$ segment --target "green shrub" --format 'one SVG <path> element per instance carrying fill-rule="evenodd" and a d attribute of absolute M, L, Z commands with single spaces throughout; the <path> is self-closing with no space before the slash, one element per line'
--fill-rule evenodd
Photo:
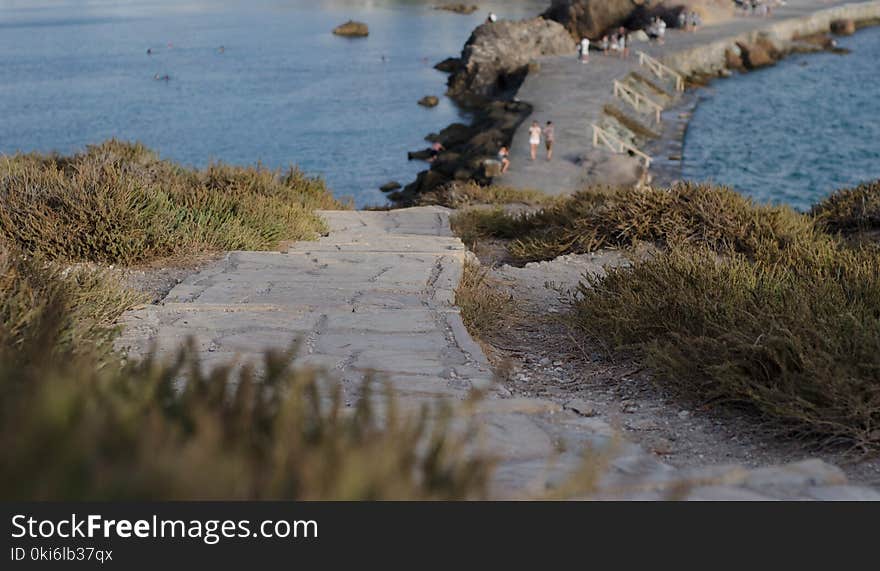
<path fill-rule="evenodd" d="M 841 190 L 834 192 L 821 202 L 813 207 L 811 213 L 820 227 L 829 232 L 840 233 L 847 235 L 880 230 L 880 181 L 869 182 L 854 188 Z"/>
<path fill-rule="evenodd" d="M 710 400 L 746 405 L 793 430 L 836 441 L 845 441 L 876 448 L 880 443 L 880 255 L 872 251 L 843 248 L 828 238 L 804 242 L 781 249 L 771 241 L 748 256 L 731 249 L 720 255 L 717 250 L 702 246 L 673 247 L 651 259 L 636 262 L 632 267 L 611 270 L 606 277 L 587 277 L 574 308 L 577 322 L 586 334 L 646 355 L 663 380 L 680 391 Z"/>
<path fill-rule="evenodd" d="M 0 235 L 25 253 L 40 255 L 51 261 L 82 261 L 130 264 L 197 250 L 271 249 L 283 240 L 309 239 L 325 229 L 322 222 L 314 213 L 314 209 L 340 207 L 319 180 L 309 178 L 294 168 L 284 173 L 257 167 L 238 167 L 216 164 L 202 170 L 185 169 L 159 158 L 141 145 L 110 141 L 70 157 L 31 154 L 0 158 Z"/>

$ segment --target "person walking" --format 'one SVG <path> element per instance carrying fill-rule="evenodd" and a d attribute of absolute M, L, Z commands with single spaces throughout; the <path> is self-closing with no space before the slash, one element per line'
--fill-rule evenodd
<path fill-rule="evenodd" d="M 542 130 L 538 122 L 534 120 L 529 130 L 530 157 L 532 161 L 535 161 L 537 157 L 537 149 L 541 142 Z"/>
<path fill-rule="evenodd" d="M 581 41 L 579 45 L 578 49 L 580 56 L 580 62 L 583 64 L 589 63 L 589 56 L 590 40 L 584 36 Z"/>
<path fill-rule="evenodd" d="M 551 161 L 553 154 L 553 147 L 555 140 L 555 129 L 552 121 L 547 121 L 547 122 L 543 130 L 543 133 L 547 155 L 547 161 Z"/>

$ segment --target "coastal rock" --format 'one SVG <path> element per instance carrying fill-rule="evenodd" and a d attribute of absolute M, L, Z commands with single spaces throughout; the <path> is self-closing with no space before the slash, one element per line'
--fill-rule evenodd
<path fill-rule="evenodd" d="M 553 0 L 551 7 L 542 15 L 546 18 L 561 23 L 576 40 L 585 37 L 592 39 L 599 39 L 609 30 L 623 24 L 632 14 L 638 5 L 632 0 Z"/>
<path fill-rule="evenodd" d="M 460 123 L 453 123 L 441 131 L 437 134 L 430 134 L 425 139 L 430 142 L 439 142 L 446 148 L 452 148 L 463 144 L 478 133 L 473 127 Z"/>
<path fill-rule="evenodd" d="M 725 64 L 727 69 L 742 71 L 746 69 L 741 55 L 742 51 L 737 48 L 736 50 L 728 49 L 725 52 Z"/>
<path fill-rule="evenodd" d="M 364 23 L 351 20 L 338 26 L 333 30 L 333 34 L 348 37 L 367 37 L 369 33 L 368 25 Z"/>
<path fill-rule="evenodd" d="M 449 73 L 453 73 L 457 71 L 461 66 L 461 60 L 458 58 L 448 58 L 440 62 L 435 65 L 434 68 L 442 72 Z"/>
<path fill-rule="evenodd" d="M 401 190 L 388 196 L 401 205 L 409 204 L 416 196 L 430 192 L 455 180 L 473 180 L 481 184 L 488 183 L 497 174 L 486 168 L 487 159 L 494 160 L 501 145 L 509 145 L 514 133 L 519 126 L 532 112 L 532 108 L 528 103 L 496 100 L 487 103 L 475 111 L 473 126 L 455 123 L 438 133 L 429 135 L 426 139 L 432 142 L 440 142 L 447 150 L 435 161 L 431 164 L 431 170 L 420 173 L 415 181 Z M 419 153 L 410 153 L 410 158 L 421 158 Z M 429 155 L 430 151 L 426 150 L 424 155 Z"/>
<path fill-rule="evenodd" d="M 425 150 L 407 152 L 407 156 L 408 160 L 427 160 L 431 158 L 431 149 L 423 149 Z"/>
<path fill-rule="evenodd" d="M 448 80 L 448 94 L 466 105 L 478 105 L 486 100 L 511 94 L 520 86 L 528 71 L 530 62 L 540 57 L 575 53 L 575 45 L 565 28 L 561 24 L 540 18 L 515 22 L 505 21 L 483 24 L 475 29 L 462 51 L 461 66 Z"/>
<path fill-rule="evenodd" d="M 742 55 L 742 59 L 744 66 L 748 69 L 754 69 L 771 65 L 775 62 L 766 48 L 758 43 L 751 44 L 737 43 Z"/>
<path fill-rule="evenodd" d="M 462 3 L 450 3 L 452 4 L 447 4 L 436 6 L 434 10 L 440 10 L 452 12 L 464 15 L 468 15 L 475 12 L 480 8 L 476 5 L 470 5 Z"/>
<path fill-rule="evenodd" d="M 439 104 L 439 98 L 433 95 L 429 95 L 420 99 L 418 102 L 419 105 L 430 108 L 435 107 Z"/>
<path fill-rule="evenodd" d="M 402 188 L 402 186 L 399 182 L 395 181 L 389 181 L 389 182 L 381 186 L 380 189 L 383 192 L 390 192 Z"/>
<path fill-rule="evenodd" d="M 855 22 L 851 19 L 839 19 L 831 22 L 830 27 L 831 32 L 837 35 L 851 35 L 855 33 L 856 29 Z"/>

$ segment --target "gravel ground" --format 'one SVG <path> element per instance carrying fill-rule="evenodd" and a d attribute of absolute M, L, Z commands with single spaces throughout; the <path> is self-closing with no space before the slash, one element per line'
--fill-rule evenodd
<path fill-rule="evenodd" d="M 823 450 L 771 430 L 748 412 L 727 407 L 708 407 L 673 394 L 652 380 L 651 372 L 632 360 L 615 356 L 613 361 L 601 347 L 584 341 L 567 322 L 565 297 L 585 272 L 602 273 L 604 267 L 625 264 L 627 259 L 618 251 L 604 251 L 593 254 L 564 256 L 550 262 L 530 264 L 522 268 L 503 265 L 495 268 L 491 274 L 512 294 L 518 314 L 510 328 L 485 341 L 489 346 L 490 357 L 498 369 L 504 371 L 505 387 L 515 395 L 551 399 L 586 416 L 594 416 L 618 428 L 629 438 L 660 457 L 665 463 L 681 468 L 734 463 L 749 467 L 776 465 L 817 457 L 841 467 L 853 483 L 880 486 L 880 459 L 855 457 L 840 450 Z M 481 254 L 485 260 L 500 249 L 484 245 Z"/>
<path fill-rule="evenodd" d="M 223 253 L 202 253 L 178 258 L 164 259 L 159 263 L 136 267 L 119 267 L 110 269 L 119 275 L 124 285 L 149 297 L 147 303 L 156 304 L 163 300 L 170 290 L 190 275 L 196 273 L 207 264 L 221 258 Z"/>

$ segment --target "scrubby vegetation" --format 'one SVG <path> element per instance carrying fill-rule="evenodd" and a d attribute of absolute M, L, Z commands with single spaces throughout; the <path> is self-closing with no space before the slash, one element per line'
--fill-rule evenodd
<path fill-rule="evenodd" d="M 487 268 L 481 267 L 477 262 L 465 262 L 462 278 L 455 292 L 455 302 L 461 312 L 462 320 L 471 332 L 475 332 L 482 337 L 496 333 L 511 323 L 514 312 L 512 296 L 501 289 L 492 279 Z"/>
<path fill-rule="evenodd" d="M 0 240 L 0 354 L 4 360 L 14 364 L 20 363 L 28 354 L 27 348 L 38 347 L 43 356 L 50 358 L 86 353 L 103 358 L 110 352 L 115 330 L 111 322 L 139 299 L 138 295 L 121 287 L 116 280 L 107 274 L 84 268 L 69 268 L 65 270 L 37 259 L 29 258 L 10 248 Z M 44 325 L 49 319 L 53 324 L 51 331 Z"/>
<path fill-rule="evenodd" d="M 682 184 L 669 189 L 600 188 L 583 191 L 540 211 L 521 214 L 510 214 L 499 211 L 467 210 L 455 218 L 455 227 L 467 232 L 470 237 L 492 237 L 512 240 L 509 249 L 513 259 L 521 263 L 551 259 L 564 254 L 591 252 L 604 247 L 626 247 L 641 241 L 663 246 L 684 243 L 707 245 L 717 250 L 731 248 L 735 251 L 750 254 L 767 241 L 782 245 L 798 239 L 811 240 L 815 232 L 810 220 L 785 207 L 757 207 L 748 199 L 728 189 L 716 189 L 704 185 Z"/>
<path fill-rule="evenodd" d="M 259 379 L 251 366 L 205 369 L 192 346 L 181 347 L 176 358 L 167 362 L 153 358 L 127 361 L 113 351 L 114 318 L 139 300 L 93 262 L 133 263 L 197 249 L 270 248 L 280 240 L 309 237 L 322 228 L 312 209 L 337 205 L 321 183 L 293 170 L 285 174 L 216 165 L 202 171 L 186 170 L 159 159 L 141 146 L 111 142 L 70 158 L 31 155 L 0 159 L 0 449 L 0 498 L 11 500 L 266 499 L 456 499 L 484 497 L 492 462 L 468 452 L 469 432 L 465 428 L 450 429 L 451 417 L 443 409 L 403 415 L 391 394 L 365 395 L 353 409 L 345 407 L 339 384 L 321 373 L 296 366 L 292 353 L 267 353 Z"/>
<path fill-rule="evenodd" d="M 0 495 L 5 499 L 73 500 L 148 499 L 451 499 L 484 497 L 492 462 L 466 453 L 467 431 L 450 432 L 448 414 L 403 415 L 397 411 L 393 395 L 361 398 L 354 409 L 345 409 L 338 384 L 316 372 L 294 367 L 291 354 L 268 354 L 259 381 L 251 368 L 218 367 L 205 373 L 192 347 L 184 347 L 171 363 L 154 359 L 125 363 L 110 351 L 114 330 L 109 321 L 131 301 L 128 295 L 101 276 L 77 271 L 63 273 L 44 263 L 4 250 L 0 257 L 0 443 Z"/>
<path fill-rule="evenodd" d="M 536 213 L 521 215 L 474 211 L 459 216 L 472 234 L 510 239 L 510 253 L 521 262 L 554 258 L 560 254 L 589 252 L 604 247 L 629 247 L 645 241 L 656 246 L 650 255 L 635 256 L 631 266 L 612 270 L 605 277 L 586 278 L 574 303 L 574 319 L 585 335 L 646 359 L 655 369 L 658 379 L 682 393 L 715 402 L 735 403 L 761 413 L 764 419 L 802 435 L 874 449 L 880 447 L 880 256 L 877 249 L 839 238 L 836 232 L 851 233 L 875 229 L 874 206 L 880 202 L 880 185 L 875 183 L 835 194 L 806 215 L 781 207 L 759 206 L 730 190 L 690 184 L 666 189 L 588 191 Z"/>
<path fill-rule="evenodd" d="M 340 206 L 319 179 L 310 178 L 294 168 L 282 173 L 259 167 L 235 167 L 216 163 L 203 170 L 187 169 L 159 158 L 144 146 L 112 140 L 70 157 L 32 154 L 0 158 L 0 236 L 27 254 L 39 255 L 51 261 L 94 262 L 130 264 L 198 250 L 271 249 L 281 241 L 312 238 L 325 228 L 313 210 Z"/>
<path fill-rule="evenodd" d="M 842 190 L 832 194 L 813 208 L 812 213 L 820 227 L 829 232 L 839 232 L 845 235 L 851 235 L 862 232 L 880 231 L 880 181 L 868 182 L 855 188 Z"/>
<path fill-rule="evenodd" d="M 431 205 L 439 205 L 451 208 L 464 208 L 479 205 L 491 205 L 502 206 L 507 205 L 548 206 L 559 199 L 538 190 L 520 189 L 496 185 L 482 186 L 472 182 L 454 182 L 419 195 L 416 200 L 416 206 Z"/>

